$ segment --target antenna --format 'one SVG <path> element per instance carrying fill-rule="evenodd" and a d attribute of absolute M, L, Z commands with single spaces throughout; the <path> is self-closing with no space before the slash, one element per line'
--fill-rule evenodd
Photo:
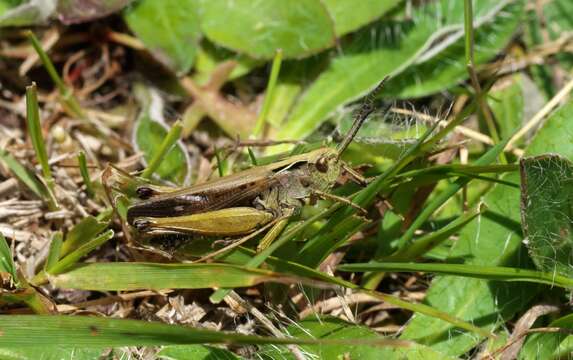
<path fill-rule="evenodd" d="M 375 109 L 374 102 L 376 95 L 380 92 L 383 87 L 389 76 L 386 76 L 376 87 L 376 88 L 369 93 L 357 111 L 354 116 L 354 121 L 352 126 L 345 138 L 338 148 L 337 153 L 337 158 L 339 158 L 349 145 L 364 122 L 368 117 Z"/>

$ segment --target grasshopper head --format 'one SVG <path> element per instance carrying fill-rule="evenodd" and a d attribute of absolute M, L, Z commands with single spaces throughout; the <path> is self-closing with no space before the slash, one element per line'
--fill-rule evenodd
<path fill-rule="evenodd" d="M 318 189 L 325 191 L 329 189 L 333 186 L 340 175 L 341 171 L 341 164 L 338 158 L 338 153 L 335 149 L 329 148 L 325 148 L 323 151 L 319 152 L 315 158 L 309 161 L 310 173 L 310 179 L 313 185 Z"/>

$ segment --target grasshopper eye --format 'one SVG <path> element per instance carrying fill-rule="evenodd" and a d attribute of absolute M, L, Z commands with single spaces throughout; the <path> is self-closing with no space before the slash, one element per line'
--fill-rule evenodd
<path fill-rule="evenodd" d="M 143 186 L 140 187 L 136 189 L 136 193 L 139 198 L 143 200 L 148 199 L 154 195 L 155 193 L 155 191 L 149 187 Z"/>
<path fill-rule="evenodd" d="M 328 170 L 328 165 L 327 161 L 325 157 L 321 157 L 316 163 L 315 166 L 318 171 L 322 173 L 326 173 Z"/>
<path fill-rule="evenodd" d="M 143 231 L 147 229 L 151 224 L 151 221 L 150 221 L 146 219 L 137 219 L 133 221 L 133 226 L 139 231 Z"/>

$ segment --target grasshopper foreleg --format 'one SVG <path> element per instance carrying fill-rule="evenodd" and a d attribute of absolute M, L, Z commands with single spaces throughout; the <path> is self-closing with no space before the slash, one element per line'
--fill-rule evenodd
<path fill-rule="evenodd" d="M 361 212 L 363 216 L 367 216 L 369 212 L 365 209 L 354 203 L 350 200 L 346 198 L 327 193 L 320 190 L 316 190 L 313 190 L 313 194 L 321 198 L 336 201 L 350 206 Z"/>

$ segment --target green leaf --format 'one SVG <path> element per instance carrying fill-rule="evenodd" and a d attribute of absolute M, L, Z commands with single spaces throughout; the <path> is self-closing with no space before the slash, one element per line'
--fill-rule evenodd
<path fill-rule="evenodd" d="M 144 44 L 154 57 L 174 71 L 179 74 L 186 74 L 193 66 L 201 36 L 197 11 L 197 2 L 193 0 L 139 0 L 124 11 L 124 18 L 130 28 Z"/>
<path fill-rule="evenodd" d="M 409 98 L 426 96 L 433 93 L 450 88 L 459 82 L 465 80 L 468 76 L 465 60 L 465 49 L 464 40 L 460 39 L 428 59 L 409 67 L 406 71 L 390 80 L 383 95 L 390 97 Z M 522 0 L 515 1 L 509 0 L 498 4 L 505 4 L 499 11 L 494 12 L 494 16 L 483 17 L 490 20 L 475 29 L 474 37 L 475 47 L 475 61 L 478 65 L 486 62 L 496 55 L 510 41 L 521 22 L 524 8 L 524 4 Z M 463 0 L 458 2 L 463 5 Z M 475 21 L 480 21 L 478 16 Z M 492 9 L 496 9 L 496 7 L 492 5 Z"/>
<path fill-rule="evenodd" d="M 200 7 L 201 29 L 210 40 L 216 43 L 239 52 L 244 53 L 256 58 L 272 59 L 277 49 L 282 49 L 285 58 L 298 58 L 318 52 L 334 45 L 335 36 L 333 23 L 326 9 L 319 0 L 300 0 L 295 3 L 279 0 L 254 1 L 250 0 L 200 0 Z"/>
<path fill-rule="evenodd" d="M 466 264 L 490 266 L 505 266 L 525 268 L 532 267 L 522 245 L 522 237 L 520 223 L 519 200 L 520 195 L 517 189 L 496 185 L 483 199 L 488 209 L 485 214 L 469 224 L 460 234 L 450 254 L 451 259 L 465 259 Z M 472 321 L 483 328 L 492 329 L 500 324 L 499 319 L 508 319 L 524 307 L 539 290 L 531 286 L 473 279 L 437 276 L 426 294 L 425 303 L 431 306 L 468 321 Z M 442 321 L 421 315 L 414 315 L 400 338 L 415 339 L 449 355 L 460 355 L 472 348 L 480 341 L 479 337 L 462 336 L 450 326 Z M 552 115 L 538 132 L 526 152 L 530 155 L 552 152 L 560 153 L 563 157 L 573 157 L 573 122 L 569 121 L 569 115 L 573 110 L 573 102 L 570 101 Z M 513 173 L 503 177 L 505 181 L 519 182 L 519 175 Z"/>
<path fill-rule="evenodd" d="M 573 277 L 573 233 L 573 163 L 558 155 L 549 154 L 535 157 L 524 158 L 520 161 L 522 186 L 521 195 L 522 226 L 531 258 L 540 270 Z"/>
<path fill-rule="evenodd" d="M 294 108 L 287 122 L 278 132 L 276 138 L 279 140 L 304 138 L 313 132 L 318 126 L 341 106 L 363 96 L 375 88 L 384 77 L 397 75 L 405 70 L 436 40 L 456 29 L 463 32 L 463 2 L 447 2 L 443 3 L 436 2 L 417 8 L 410 20 L 399 21 L 391 20 L 378 22 L 357 33 L 346 43 L 342 43 L 340 55 L 333 59 L 328 67 L 309 88 Z M 476 3 L 476 14 L 484 14 L 496 1 L 489 0 Z M 382 91 L 383 97 L 392 94 L 386 87 Z M 271 151 L 284 152 L 284 148 L 276 147 Z"/>
<path fill-rule="evenodd" d="M 201 360 L 199 359 L 207 360 L 211 359 L 232 360 L 242 359 L 230 351 L 225 349 L 202 345 L 169 345 L 171 346 L 166 346 L 156 354 L 158 358 L 164 360 Z"/>
<path fill-rule="evenodd" d="M 239 266 L 224 264 L 177 264 L 137 263 L 97 263 L 80 265 L 65 273 L 51 278 L 51 283 L 58 287 L 65 288 L 106 291 L 117 290 L 125 291 L 139 289 L 161 289 L 176 288 L 195 289 L 224 287 L 228 288 L 252 286 L 265 281 L 287 281 L 287 276 L 264 270 L 250 269 Z"/>
<path fill-rule="evenodd" d="M 42 199 L 46 200 L 50 200 L 49 192 L 45 184 L 38 179 L 35 174 L 22 165 L 4 149 L 0 149 L 0 159 L 10 170 L 13 174 L 33 192 Z"/>
<path fill-rule="evenodd" d="M 351 32 L 377 19 L 402 2 L 401 0 L 361 0 L 358 6 L 354 0 L 323 0 L 324 3 L 334 21 L 335 31 L 337 37 Z"/>
<path fill-rule="evenodd" d="M 153 89 L 138 85 L 135 90 L 136 95 L 142 108 L 135 126 L 133 142 L 137 150 L 143 153 L 146 164 L 153 159 L 156 153 L 160 150 L 164 139 L 167 135 L 168 131 L 163 118 L 163 102 L 158 93 Z M 191 172 L 190 165 L 190 160 L 187 152 L 181 142 L 177 142 L 175 146 L 169 151 L 155 172 L 160 178 L 174 183 L 178 185 L 188 184 Z"/>
<path fill-rule="evenodd" d="M 518 74 L 504 79 L 498 82 L 501 86 L 500 88 L 494 88 L 489 91 L 487 101 L 497 121 L 496 123 L 499 127 L 500 131 L 500 138 L 506 138 L 511 137 L 515 129 L 522 125 L 524 116 L 525 104 L 524 93 L 522 87 L 522 74 Z"/>

